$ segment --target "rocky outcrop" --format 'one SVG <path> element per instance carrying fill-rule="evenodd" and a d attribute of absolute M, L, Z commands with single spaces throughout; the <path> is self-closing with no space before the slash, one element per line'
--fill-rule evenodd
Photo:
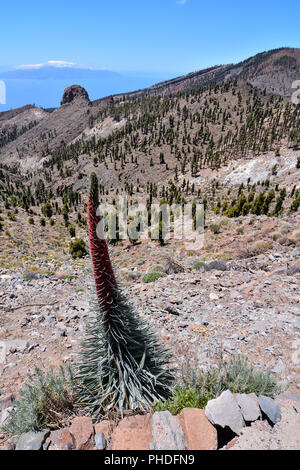
<path fill-rule="evenodd" d="M 169 257 L 166 257 L 166 260 L 164 266 L 164 273 L 169 274 L 167 275 L 181 273 L 185 271 L 184 267 L 179 263 L 173 259 Z"/>
<path fill-rule="evenodd" d="M 152 414 L 129 416 L 120 420 L 117 425 L 114 421 L 104 420 L 94 425 L 91 418 L 86 416 L 78 416 L 73 419 L 70 427 L 57 430 L 43 430 L 39 432 L 28 432 L 19 436 L 18 440 L 8 446 L 8 450 L 102 450 L 117 451 L 140 450 L 188 450 L 271 449 L 299 449 L 299 428 L 300 424 L 299 413 L 300 394 L 282 394 L 274 399 L 264 396 L 257 397 L 254 393 L 246 394 L 232 393 L 228 389 L 217 398 L 209 401 L 205 410 L 196 408 L 185 408 L 175 416 L 171 415 L 169 411 L 156 412 Z"/>
<path fill-rule="evenodd" d="M 60 104 L 62 105 L 71 103 L 75 100 L 79 98 L 80 98 L 88 102 L 90 102 L 88 94 L 86 90 L 82 87 L 78 85 L 73 85 L 69 87 L 67 87 L 64 91 L 63 96 Z"/>
<path fill-rule="evenodd" d="M 150 447 L 153 450 L 187 450 L 186 438 L 182 429 L 182 428 L 174 416 L 173 417 L 169 411 L 164 411 L 160 412 L 155 412 L 152 418 L 152 433 L 153 441 Z"/>
<path fill-rule="evenodd" d="M 201 409 L 193 408 L 185 408 L 176 416 L 183 430 L 186 437 L 187 447 L 188 450 L 216 450 L 218 445 L 217 432 L 215 428 L 208 420 L 205 415 L 205 411 Z"/>
<path fill-rule="evenodd" d="M 73 421 L 71 426 L 69 430 L 73 438 L 75 445 L 76 450 L 90 450 L 93 448 L 94 442 L 93 438 L 94 434 L 94 430 L 92 420 L 90 417 L 76 417 Z"/>
<path fill-rule="evenodd" d="M 112 435 L 111 439 L 111 443 L 110 450 L 149 450 L 149 445 L 152 440 L 151 427 L 151 418 L 148 416 L 138 415 L 124 418 L 118 425 Z"/>
<path fill-rule="evenodd" d="M 206 416 L 213 425 L 218 426 L 224 429 L 227 427 L 231 429 L 231 431 L 238 435 L 240 434 L 242 430 L 245 425 L 244 419 L 238 404 L 233 395 L 229 390 L 225 391 L 217 398 L 209 401 L 206 406 L 205 411 Z"/>

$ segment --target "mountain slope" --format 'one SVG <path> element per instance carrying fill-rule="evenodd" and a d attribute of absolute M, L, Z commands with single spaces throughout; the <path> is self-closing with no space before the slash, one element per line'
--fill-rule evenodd
<path fill-rule="evenodd" d="M 127 94 L 127 97 L 135 97 L 143 95 L 151 96 L 159 93 L 166 94 L 172 94 L 189 90 L 195 87 L 202 86 L 206 86 L 212 82 L 219 83 L 225 80 L 239 79 L 268 92 L 283 96 L 291 96 L 292 92 L 291 86 L 293 81 L 299 79 L 300 69 L 300 49 L 290 48 L 282 48 L 261 53 L 237 64 L 222 65 L 212 67 L 198 71 L 164 82 L 155 85 L 147 89 Z"/>
<path fill-rule="evenodd" d="M 116 184 L 120 181 L 163 181 L 166 177 L 173 176 L 176 168 L 189 166 L 191 175 L 208 166 L 217 168 L 234 158 L 250 156 L 272 149 L 283 144 L 292 145 L 299 143 L 299 111 L 285 99 L 292 81 L 299 73 L 300 61 L 300 50 L 283 48 L 259 54 L 236 65 L 217 66 L 174 79 L 137 92 L 109 97 L 91 103 L 85 90 L 78 86 L 71 87 L 66 90 L 60 107 L 50 113 L 40 110 L 41 118 L 35 125 L 4 143 L 0 149 L 0 163 L 18 168 L 23 172 L 57 166 L 58 174 L 55 178 L 62 180 L 64 162 L 68 161 L 73 174 L 84 173 L 92 168 L 94 164 L 99 165 L 102 180 Z M 26 107 L 0 114 L 0 126 L 6 126 L 15 119 L 28 123 L 24 113 L 32 113 L 32 107 Z M 279 95 L 275 100 L 272 95 Z"/>

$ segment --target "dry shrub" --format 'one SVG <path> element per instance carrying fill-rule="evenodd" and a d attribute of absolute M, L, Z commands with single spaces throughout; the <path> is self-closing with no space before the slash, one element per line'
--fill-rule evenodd
<path fill-rule="evenodd" d="M 260 241 L 250 245 L 246 244 L 246 246 L 240 248 L 237 254 L 240 259 L 247 258 L 249 258 L 263 254 L 273 248 L 273 243 L 270 241 Z"/>

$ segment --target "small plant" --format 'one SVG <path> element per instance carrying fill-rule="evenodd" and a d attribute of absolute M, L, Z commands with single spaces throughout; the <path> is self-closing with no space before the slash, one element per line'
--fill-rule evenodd
<path fill-rule="evenodd" d="M 181 386 L 177 385 L 174 389 L 174 393 L 173 397 L 164 402 L 160 401 L 156 402 L 153 407 L 155 411 L 169 411 L 173 415 L 177 415 L 184 408 L 204 408 L 209 400 L 214 398 L 214 396 L 208 392 L 206 396 L 201 396 L 196 388 L 189 386 Z"/>
<path fill-rule="evenodd" d="M 209 227 L 209 228 L 214 234 L 218 234 L 220 231 L 220 224 L 211 224 Z"/>
<path fill-rule="evenodd" d="M 81 258 L 87 254 L 86 245 L 83 239 L 75 238 L 75 240 L 71 240 L 69 246 L 69 251 L 72 257 L 75 258 Z"/>
<path fill-rule="evenodd" d="M 201 269 L 201 268 L 206 266 L 204 262 L 202 261 L 197 261 L 193 264 L 192 268 L 197 270 Z"/>
<path fill-rule="evenodd" d="M 181 376 L 178 380 L 173 392 L 173 396 L 165 402 L 159 401 L 155 402 L 153 406 L 155 411 L 168 411 L 174 415 L 178 414 L 182 409 L 186 407 L 205 408 L 208 401 L 217 397 L 225 390 L 229 390 L 233 393 L 254 393 L 257 395 L 273 396 L 280 391 L 275 379 L 268 371 L 255 371 L 252 364 L 251 365 L 245 357 L 237 357 L 227 361 L 222 361 L 215 367 L 210 367 L 206 372 L 196 367 L 191 367 L 188 361 L 186 363 L 181 372 Z"/>
<path fill-rule="evenodd" d="M 280 238 L 280 233 L 275 232 L 272 236 L 273 241 L 277 242 L 276 241 Z"/>
<path fill-rule="evenodd" d="M 262 254 L 272 249 L 273 247 L 273 243 L 270 241 L 258 241 L 257 243 L 256 241 L 255 247 L 256 255 Z"/>
<path fill-rule="evenodd" d="M 182 376 L 182 383 L 186 386 L 193 386 L 199 389 L 201 394 L 209 392 L 218 397 L 222 392 L 228 389 L 233 393 L 254 393 L 257 395 L 273 396 L 280 391 L 276 381 L 269 371 L 255 371 L 253 365 L 249 363 L 247 357 L 239 356 L 227 361 L 220 361 L 216 368 L 210 368 L 207 372 L 192 370 L 188 366 Z"/>
<path fill-rule="evenodd" d="M 29 217 L 28 222 L 31 226 L 32 225 L 34 224 L 34 219 L 31 217 Z"/>
<path fill-rule="evenodd" d="M 227 270 L 227 266 L 225 261 L 221 259 L 210 262 L 207 266 L 206 264 L 205 267 L 204 267 L 206 271 L 214 270 L 225 271 Z"/>
<path fill-rule="evenodd" d="M 142 282 L 147 283 L 154 282 L 158 279 L 164 277 L 166 277 L 166 274 L 159 272 L 151 272 L 149 273 L 148 273 L 142 278 Z"/>
<path fill-rule="evenodd" d="M 187 256 L 194 256 L 195 252 L 192 250 L 188 250 L 186 253 Z"/>
<path fill-rule="evenodd" d="M 38 279 L 38 274 L 30 272 L 25 272 L 23 275 L 24 282 L 25 281 L 30 281 L 34 279 Z"/>
<path fill-rule="evenodd" d="M 9 421 L 2 429 L 12 435 L 18 435 L 30 431 L 37 431 L 46 428 L 60 428 L 64 418 L 71 415 L 76 398 L 75 389 L 75 383 L 72 372 L 70 368 L 65 369 L 61 367 L 59 372 L 52 370 L 45 372 L 37 367 L 33 375 L 29 375 L 25 386 L 20 390 L 19 397 L 15 404 L 15 408 L 10 414 Z"/>
<path fill-rule="evenodd" d="M 40 218 L 40 224 L 41 226 L 45 226 L 46 224 L 46 220 L 44 218 Z"/>

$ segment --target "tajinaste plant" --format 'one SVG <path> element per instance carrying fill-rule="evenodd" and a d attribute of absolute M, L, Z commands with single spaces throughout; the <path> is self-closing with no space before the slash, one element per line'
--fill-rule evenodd
<path fill-rule="evenodd" d="M 170 358 L 169 352 L 159 343 L 158 339 L 147 323 L 139 316 L 123 290 L 119 286 L 110 259 L 107 244 L 103 234 L 99 237 L 96 233 L 102 230 L 102 221 L 96 213 L 99 204 L 98 181 L 96 175 L 92 172 L 88 208 L 88 216 L 90 247 L 96 291 L 96 295 L 93 304 L 93 314 L 88 328 L 87 337 L 83 343 L 83 347 L 77 373 L 79 404 L 96 419 L 107 412 L 116 412 L 122 416 L 127 411 L 147 411 L 154 401 L 168 399 L 172 394 L 173 372 L 168 366 Z"/>

